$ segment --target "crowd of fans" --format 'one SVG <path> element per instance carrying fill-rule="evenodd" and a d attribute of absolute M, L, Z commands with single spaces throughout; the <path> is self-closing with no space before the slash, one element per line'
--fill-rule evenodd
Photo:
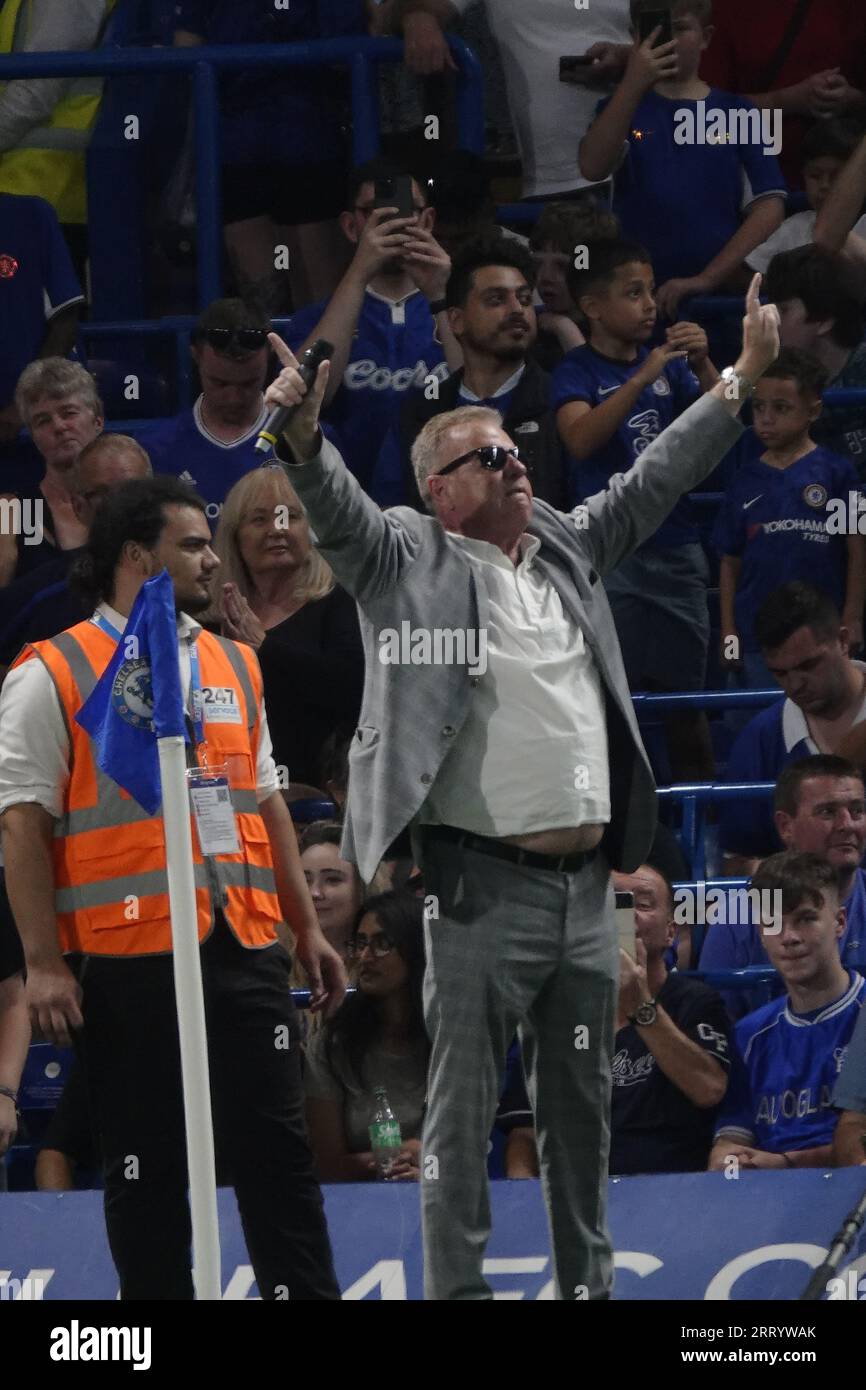
<path fill-rule="evenodd" d="M 218 593 L 204 625 L 257 650 L 280 783 L 300 828 L 310 801 L 330 815 L 300 832 L 303 869 L 324 934 L 349 964 L 356 991 L 331 1021 L 311 1024 L 305 1042 L 309 1132 L 320 1178 L 334 1182 L 376 1178 L 368 1131 L 376 1087 L 385 1087 L 404 1141 L 391 1176 L 418 1179 L 428 1046 L 421 1011 L 423 889 L 407 843 L 395 844 L 370 885 L 339 853 L 349 745 L 361 706 L 365 672 L 357 611 L 328 568 L 283 468 L 254 452 L 276 363 L 268 339 L 273 315 L 290 313 L 285 340 L 298 356 L 319 337 L 333 344 L 325 426 L 353 474 L 379 505 L 425 509 L 409 453 L 426 422 L 463 404 L 494 407 L 530 469 L 535 495 L 579 519 L 582 502 L 630 466 L 665 427 L 719 380 L 726 337 L 713 296 L 740 296 L 755 269 L 780 312 L 782 351 L 753 394 L 750 429 L 708 483 L 709 500 L 682 499 L 661 528 L 605 581 L 632 691 L 780 690 L 764 710 L 710 720 L 700 707 L 676 710 L 651 748 L 659 781 L 774 782 L 775 798 L 719 803 L 718 872 L 779 896 L 776 918 L 699 924 L 681 919 L 663 835 L 656 858 L 614 884 L 635 897 L 636 948 L 623 954 L 614 1071 L 612 1173 L 857 1164 L 866 1116 L 866 797 L 866 665 L 859 660 L 866 600 L 866 522 L 858 525 L 866 464 L 866 13 L 854 0 L 672 0 L 669 35 L 644 23 L 644 0 L 596 0 L 585 10 L 527 0 L 481 0 L 498 82 L 504 83 L 526 201 L 539 205 L 532 225 L 497 226 L 488 160 L 450 147 L 430 163 L 419 131 L 399 111 L 434 110 L 447 137 L 455 100 L 447 30 L 461 27 L 471 0 L 384 0 L 384 4 L 179 0 L 173 43 L 184 46 L 391 33 L 405 37 L 405 71 L 381 82 L 387 154 L 347 169 L 348 88 L 294 72 L 265 83 L 235 72 L 221 85 L 224 243 L 232 294 L 207 306 L 193 325 L 190 353 L 201 392 L 190 409 L 122 431 L 109 423 L 94 377 L 74 354 L 86 244 L 82 199 L 38 169 L 39 130 L 69 124 L 70 91 L 54 81 L 17 80 L 0 88 L 0 482 L 0 670 L 4 675 L 24 644 L 54 635 L 89 615 L 75 588 L 75 565 L 102 497 L 131 479 L 169 473 L 203 497 L 221 567 Z M 56 1189 L 98 1179 L 98 1156 L 74 1069 L 39 1155 L 37 1184 Z M 0 1083 L 15 1088 L 28 1047 L 20 949 L 5 892 L 0 891 Z M 106 0 L 65 0 L 62 32 L 33 0 L 34 21 L 3 31 L 9 0 L 0 12 L 4 50 L 92 47 L 112 7 Z M 496 1124 L 505 1136 L 505 1176 L 536 1174 L 532 1108 L 513 1049 Z M 772 966 L 770 996 L 712 987 L 682 970 L 724 970 Z M 16 1134 L 15 1106 L 0 1094 L 0 1155 Z M 647 991 L 664 1013 L 648 1027 L 630 1023 Z M 587 60 L 558 82 L 559 57 L 580 53 Z M 287 242 L 289 275 L 275 269 L 274 247 Z"/>

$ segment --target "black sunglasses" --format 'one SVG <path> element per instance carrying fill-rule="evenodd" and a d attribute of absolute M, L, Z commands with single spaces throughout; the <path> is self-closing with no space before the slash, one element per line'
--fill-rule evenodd
<path fill-rule="evenodd" d="M 267 343 L 267 335 L 264 330 L 239 328 L 235 329 L 227 328 L 213 328 L 207 330 L 201 335 L 215 350 L 224 352 L 231 347 L 238 347 L 246 351 L 255 351 L 261 349 Z"/>
<path fill-rule="evenodd" d="M 513 457 L 517 461 L 523 462 L 517 446 L 485 445 L 472 450 L 452 461 L 434 475 L 442 477 L 452 472 L 473 458 L 477 457 L 482 467 L 489 471 L 502 471 L 509 457 Z M 529 473 L 529 467 L 524 461 L 524 466 Z"/>

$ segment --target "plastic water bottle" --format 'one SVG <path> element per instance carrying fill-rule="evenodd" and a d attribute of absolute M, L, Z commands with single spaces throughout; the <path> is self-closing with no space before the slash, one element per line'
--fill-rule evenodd
<path fill-rule="evenodd" d="M 374 1088 L 375 1105 L 369 1130 L 372 1151 L 380 1179 L 387 1180 L 402 1142 L 400 1125 L 389 1105 L 386 1092 L 382 1086 Z"/>

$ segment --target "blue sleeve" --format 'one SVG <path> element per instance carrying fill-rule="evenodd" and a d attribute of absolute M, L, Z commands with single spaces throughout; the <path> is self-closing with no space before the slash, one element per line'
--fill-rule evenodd
<path fill-rule="evenodd" d="M 665 368 L 665 374 L 671 385 L 676 417 L 681 414 L 703 394 L 699 381 L 685 359 L 675 359 Z"/>
<path fill-rule="evenodd" d="M 841 1070 L 833 1095 L 833 1103 L 837 1108 L 866 1114 L 866 1007 L 861 1007 L 855 1028 L 847 1047 Z"/>
<path fill-rule="evenodd" d="M 175 423 L 174 418 L 157 422 L 137 434 L 137 441 L 148 455 L 154 473 L 166 472 L 166 460 L 170 452 Z"/>
<path fill-rule="evenodd" d="M 778 850 L 772 817 L 771 802 L 752 800 L 739 802 L 727 800 L 719 803 L 719 832 L 720 848 L 724 853 L 761 858 Z M 744 727 L 732 746 L 726 767 L 724 781 L 728 783 L 764 781 L 775 781 L 781 767 L 768 768 L 763 754 L 761 714 Z"/>
<path fill-rule="evenodd" d="M 34 200 L 40 205 L 43 254 L 42 285 L 47 298 L 47 317 L 60 308 L 72 302 L 83 299 L 81 287 L 76 276 L 69 251 L 54 209 L 42 199 Z"/>
<path fill-rule="evenodd" d="M 328 301 L 322 301 L 316 304 L 307 306 L 293 314 L 285 331 L 281 336 L 294 353 L 315 328 L 323 316 Z"/>
<path fill-rule="evenodd" d="M 787 192 L 787 186 L 777 159 L 774 154 L 765 154 L 763 144 L 747 142 L 738 146 L 742 164 L 749 181 L 754 196 L 775 192 L 784 197 Z M 737 106 L 749 110 L 753 109 L 754 104 L 738 98 Z"/>
<path fill-rule="evenodd" d="M 752 1091 L 749 1073 L 742 1059 L 741 1047 L 743 1042 L 741 1026 L 737 1026 L 732 1045 L 731 1064 L 728 1090 L 720 1107 L 713 1135 L 718 1136 L 723 1130 L 739 1130 L 749 1134 L 753 1140 L 755 1136 Z"/>
<path fill-rule="evenodd" d="M 726 495 L 718 513 L 712 534 L 712 544 L 719 555 L 727 555 L 740 556 L 745 548 L 745 516 L 738 490 L 731 487 Z"/>
<path fill-rule="evenodd" d="M 407 504 L 408 500 L 405 495 L 404 459 L 402 445 L 402 436 L 399 419 L 392 422 L 384 438 L 373 473 L 369 491 L 374 501 L 382 508 Z"/>
<path fill-rule="evenodd" d="M 581 360 L 568 353 L 553 371 L 550 383 L 550 397 L 551 409 L 554 413 L 563 405 L 575 399 L 593 405 L 594 387 L 589 374 Z"/>

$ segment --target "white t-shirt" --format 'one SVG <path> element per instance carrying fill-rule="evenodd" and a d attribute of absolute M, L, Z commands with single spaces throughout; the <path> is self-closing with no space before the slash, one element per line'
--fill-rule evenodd
<path fill-rule="evenodd" d="M 603 89 L 559 83 L 559 58 L 583 53 L 596 42 L 630 43 L 628 0 L 589 0 L 585 9 L 578 9 L 574 0 L 484 0 L 489 27 L 499 47 L 510 111 L 523 162 L 523 196 L 547 196 L 588 186 L 588 181 L 580 175 L 577 154 L 579 143 L 592 121 Z M 460 15 L 466 12 L 477 0 L 450 0 Z"/>
<path fill-rule="evenodd" d="M 746 263 L 755 271 L 765 273 L 772 259 L 778 254 L 812 243 L 817 215 L 816 211 L 808 210 L 793 215 L 785 220 L 780 226 L 766 241 L 749 253 Z M 854 233 L 866 240 L 866 216 L 862 216 L 853 228 Z"/>

